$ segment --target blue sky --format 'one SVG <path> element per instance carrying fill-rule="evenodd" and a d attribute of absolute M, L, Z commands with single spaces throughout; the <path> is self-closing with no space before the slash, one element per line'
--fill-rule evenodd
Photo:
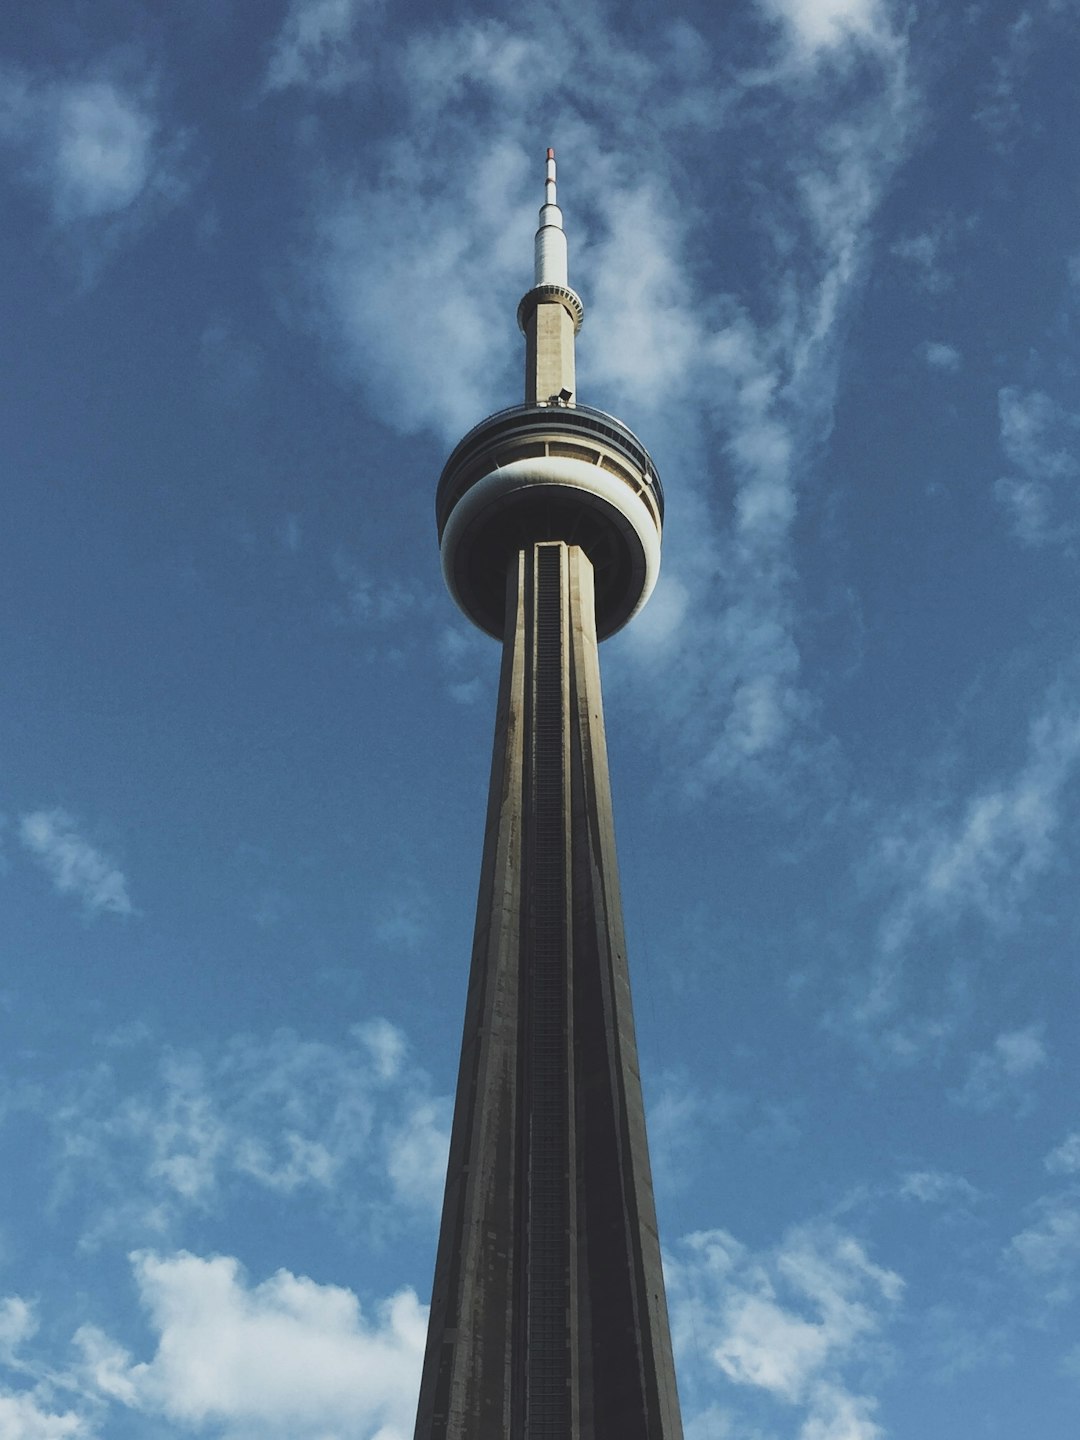
<path fill-rule="evenodd" d="M 431 505 L 442 460 L 465 428 L 520 396 L 523 360 L 514 307 L 528 284 L 545 146 L 557 147 L 574 282 L 588 312 L 578 348 L 580 397 L 623 418 L 648 443 L 667 486 L 664 574 L 647 610 L 604 648 L 606 703 L 636 1006 L 683 1408 L 690 1440 L 1071 1440 L 1080 1408 L 1080 1121 L 1077 1028 L 1080 664 L 1075 613 L 1080 525 L 1080 195 L 1075 150 L 1080 40 L 1076 0 L 891 4 L 886 0 L 744 0 L 714 5 L 408 6 L 370 0 L 278 0 L 273 5 L 39 0 L 0 11 L 0 287 L 4 295 L 0 851 L 0 1438 L 407 1440 L 411 1433 L 471 935 L 493 717 L 498 648 L 459 618 L 441 587 Z"/>

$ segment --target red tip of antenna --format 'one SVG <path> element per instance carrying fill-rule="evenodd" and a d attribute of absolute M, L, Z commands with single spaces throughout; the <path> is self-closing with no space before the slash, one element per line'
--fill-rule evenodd
<path fill-rule="evenodd" d="M 547 159 L 552 161 L 555 157 L 554 149 L 549 147 L 547 150 Z"/>

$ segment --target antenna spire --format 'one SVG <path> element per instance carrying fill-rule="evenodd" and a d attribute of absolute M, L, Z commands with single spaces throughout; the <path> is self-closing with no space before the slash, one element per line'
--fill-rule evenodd
<path fill-rule="evenodd" d="M 555 151 L 548 147 L 545 168 L 545 198 L 540 210 L 534 248 L 534 285 L 518 305 L 518 323 L 526 338 L 525 404 L 573 406 L 576 383 L 575 375 L 574 339 L 583 317 L 583 304 L 568 282 L 567 245 L 562 213 L 557 203 Z"/>
<path fill-rule="evenodd" d="M 535 285 L 556 284 L 564 286 L 568 285 L 567 264 L 567 247 L 562 214 L 556 199 L 556 163 L 554 150 L 548 147 L 545 174 L 545 200 L 540 210 L 539 225 L 535 239 Z"/>

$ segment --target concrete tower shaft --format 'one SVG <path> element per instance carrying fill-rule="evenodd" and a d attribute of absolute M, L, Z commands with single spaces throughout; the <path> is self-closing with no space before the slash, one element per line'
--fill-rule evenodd
<path fill-rule="evenodd" d="M 483 862 L 446 1188 L 415 1440 L 682 1440 L 651 1179 L 620 900 L 589 563 L 581 548 L 543 541 L 520 552 L 508 578 L 508 605 Z"/>

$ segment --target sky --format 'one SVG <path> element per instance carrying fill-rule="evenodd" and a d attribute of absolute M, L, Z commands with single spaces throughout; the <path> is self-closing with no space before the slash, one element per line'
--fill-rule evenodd
<path fill-rule="evenodd" d="M 578 348 L 579 398 L 619 416 L 647 443 L 666 486 L 663 575 L 646 610 L 603 648 L 605 701 L 635 1004 L 679 1382 L 688 1440 L 1072 1440 L 1080 1407 L 1080 1068 L 1078 1038 L 1080 355 L 1079 5 L 1073 0 L 739 0 L 522 5 L 376 0 L 19 0 L 0 9 L 0 490 L 0 817 L 0 1440 L 410 1440 L 469 963 L 499 651 L 457 614 L 440 581 L 432 499 L 443 460 L 466 428 L 521 397 L 524 358 L 515 305 L 528 286 L 546 146 L 556 147 L 573 282 L 587 308 Z"/>

